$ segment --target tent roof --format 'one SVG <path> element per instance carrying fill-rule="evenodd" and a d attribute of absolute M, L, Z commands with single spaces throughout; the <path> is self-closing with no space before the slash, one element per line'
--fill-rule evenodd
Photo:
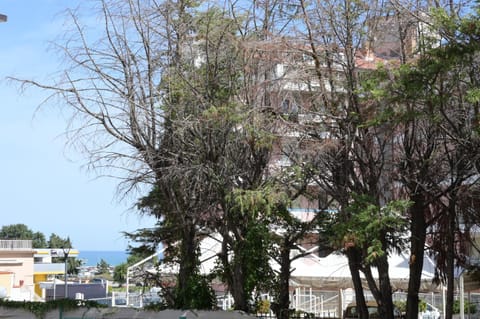
<path fill-rule="evenodd" d="M 347 258 L 343 254 L 333 253 L 325 257 L 319 257 L 313 254 L 297 259 L 292 264 L 292 280 L 297 284 L 306 285 L 321 289 L 339 289 L 352 288 L 353 284 L 351 280 L 351 276 Z M 409 256 L 405 253 L 393 255 L 389 257 L 389 275 L 394 290 L 404 290 L 408 287 L 409 273 Z M 434 265 L 433 260 L 429 257 L 425 255 L 422 276 L 422 281 L 421 290 L 428 291 L 438 290 L 436 285 L 432 283 L 434 276 Z M 362 277 L 364 283 L 364 287 L 368 289 L 363 274 Z M 375 269 L 373 273 L 375 277 L 379 277 Z"/>
<path fill-rule="evenodd" d="M 311 277 L 351 277 L 347 259 L 343 254 L 336 253 L 332 253 L 325 257 L 318 257 L 317 255 L 313 254 L 297 259 L 292 264 L 293 276 L 301 276 L 307 274 Z M 389 258 L 389 275 L 391 279 L 409 279 L 409 261 L 410 257 L 405 253 L 390 255 Z M 422 279 L 431 280 L 434 278 L 434 262 L 429 256 L 425 256 L 424 259 L 422 275 Z M 375 271 L 373 275 L 378 275 Z"/>
<path fill-rule="evenodd" d="M 353 288 L 347 257 L 339 253 L 332 253 L 325 257 L 320 257 L 312 252 L 312 254 L 296 259 L 291 263 L 292 275 L 291 273 L 292 286 L 298 285 L 307 286 L 318 289 L 340 289 Z M 408 286 L 410 256 L 409 251 L 389 256 L 389 274 L 393 290 L 406 290 Z M 221 249 L 221 236 L 217 234 L 203 239 L 200 246 L 201 254 L 201 273 L 207 274 L 212 272 L 218 259 L 217 255 Z M 429 255 L 425 254 L 423 263 L 421 291 L 437 291 L 440 287 L 433 283 L 435 271 L 435 263 Z M 178 272 L 178 265 L 163 265 L 159 268 L 161 273 L 170 274 Z M 278 270 L 280 266 L 272 261 L 273 268 Z M 377 279 L 378 273 L 373 268 L 373 274 Z M 365 289 L 368 289 L 368 287 L 362 274 Z"/>

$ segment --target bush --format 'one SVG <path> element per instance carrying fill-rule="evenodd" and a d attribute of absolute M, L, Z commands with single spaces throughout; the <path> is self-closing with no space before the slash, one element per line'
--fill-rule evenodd
<path fill-rule="evenodd" d="M 270 311 L 270 301 L 265 299 L 261 299 L 263 300 L 258 300 L 257 304 L 256 305 L 256 309 L 257 313 L 262 313 L 262 314 L 271 312 Z"/>
<path fill-rule="evenodd" d="M 187 309 L 210 310 L 214 309 L 216 306 L 216 300 L 215 293 L 211 287 L 209 283 L 208 278 L 199 274 L 195 274 L 190 277 L 186 288 L 183 290 L 176 288 L 174 293 L 175 303 L 174 308 L 179 309 Z"/>
<path fill-rule="evenodd" d="M 22 309 L 28 311 L 32 313 L 38 318 L 44 318 L 47 312 L 57 309 L 62 309 L 65 311 L 72 310 L 80 307 L 93 308 L 102 308 L 107 306 L 103 305 L 96 302 L 85 300 L 79 305 L 77 300 L 71 299 L 61 299 L 44 302 L 13 301 L 8 300 L 0 299 L 0 306 L 5 308 Z"/>
<path fill-rule="evenodd" d="M 394 305 L 403 313 L 407 312 L 406 311 L 406 301 L 402 301 L 396 300 L 398 301 L 394 301 Z"/>
<path fill-rule="evenodd" d="M 419 307 L 419 312 L 423 312 L 427 310 L 427 302 L 426 304 L 425 300 L 420 300 L 419 302 L 418 309 Z"/>
<path fill-rule="evenodd" d="M 403 301 L 395 301 L 394 304 L 402 313 L 405 313 L 406 311 L 406 301 L 402 300 Z M 418 311 L 421 312 L 425 311 L 427 308 L 427 304 L 424 300 L 420 300 L 418 306 Z"/>
<path fill-rule="evenodd" d="M 468 314 L 469 313 L 471 314 L 476 313 L 476 304 L 468 302 L 466 299 L 464 302 L 464 312 Z M 459 300 L 455 300 L 453 306 L 453 313 L 455 314 L 459 314 L 460 312 L 460 302 Z"/>

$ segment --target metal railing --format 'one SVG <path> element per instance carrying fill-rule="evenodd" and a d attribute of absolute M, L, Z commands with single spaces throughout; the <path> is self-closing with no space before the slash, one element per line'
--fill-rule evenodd
<path fill-rule="evenodd" d="M 32 250 L 32 241 L 30 240 L 0 240 L 0 250 Z"/>

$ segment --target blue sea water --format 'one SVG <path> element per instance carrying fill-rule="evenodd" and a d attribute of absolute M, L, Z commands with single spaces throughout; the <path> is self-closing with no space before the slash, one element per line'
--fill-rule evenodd
<path fill-rule="evenodd" d="M 79 254 L 77 258 L 83 261 L 83 266 L 96 266 L 102 259 L 106 261 L 110 266 L 116 266 L 126 261 L 129 255 L 126 251 L 87 251 L 79 250 Z"/>

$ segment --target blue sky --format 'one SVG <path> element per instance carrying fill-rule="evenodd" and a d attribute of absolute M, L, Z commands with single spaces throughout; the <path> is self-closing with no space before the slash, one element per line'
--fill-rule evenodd
<path fill-rule="evenodd" d="M 37 112 L 35 110 L 45 96 L 40 90 L 29 90 L 24 93 L 20 92 L 19 87 L 5 80 L 7 76 L 40 80 L 48 80 L 48 75 L 57 70 L 59 61 L 54 53 L 50 50 L 50 42 L 56 39 L 62 32 L 64 17 L 60 14 L 68 7 L 74 8 L 80 2 L 69 0 L 0 0 L 0 13 L 8 15 L 8 23 L 0 23 L 0 148 L 2 152 L 0 159 L 0 205 L 1 213 L 0 226 L 21 223 L 26 224 L 30 229 L 44 233 L 48 237 L 52 232 L 64 238 L 69 236 L 75 247 L 81 250 L 124 250 L 128 243 L 121 235 L 121 231 L 131 231 L 141 227 L 153 226 L 153 219 L 142 218 L 129 209 L 134 201 L 134 197 L 121 201 L 115 194 L 117 181 L 105 178 L 98 178 L 92 173 L 81 169 L 85 161 L 79 154 L 65 148 L 65 140 L 62 136 L 66 125 L 66 120 L 57 109 L 44 108 Z"/>

